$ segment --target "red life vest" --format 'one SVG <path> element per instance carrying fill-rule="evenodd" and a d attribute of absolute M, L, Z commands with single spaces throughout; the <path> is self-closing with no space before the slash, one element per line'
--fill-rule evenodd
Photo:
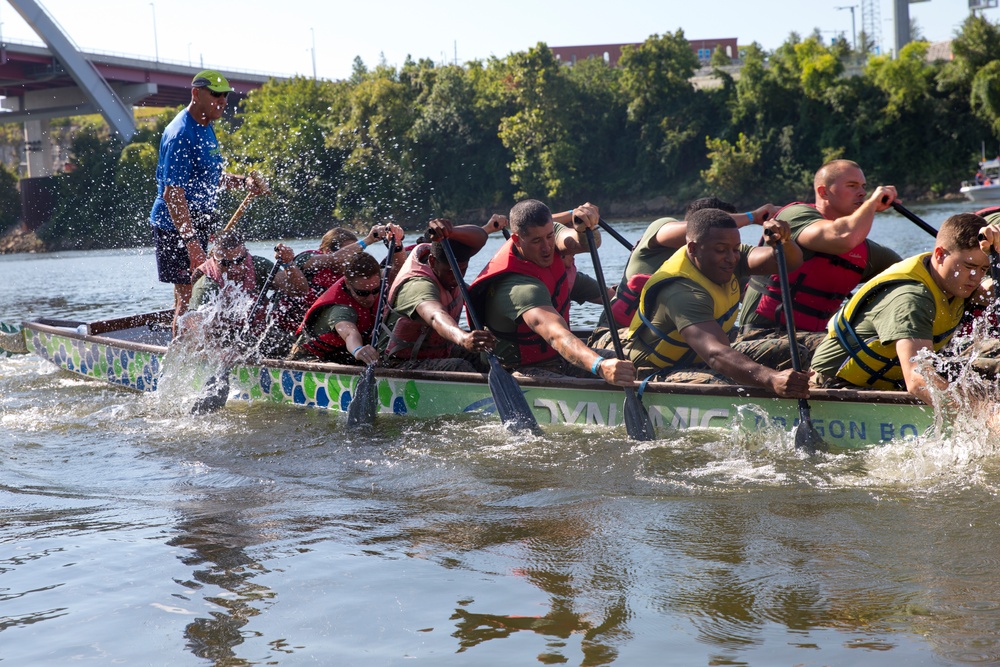
<path fill-rule="evenodd" d="M 861 280 L 868 260 L 869 249 L 866 240 L 854 248 L 839 255 L 817 252 L 797 269 L 788 274 L 795 324 L 797 330 L 817 332 L 826 331 L 829 319 L 841 306 Z M 768 278 L 754 277 L 750 283 L 762 294 L 755 312 L 770 319 L 779 325 L 784 325 L 785 319 L 781 310 L 781 290 L 777 273 Z"/>
<path fill-rule="evenodd" d="M 450 356 L 452 343 L 441 336 L 418 316 L 414 319 L 399 314 L 392 305 L 399 291 L 407 280 L 414 278 L 424 278 L 430 280 L 439 290 L 441 303 L 445 310 L 453 319 L 457 320 L 465 303 L 457 286 L 451 291 L 445 289 L 427 261 L 431 251 L 431 244 L 418 244 L 405 260 L 390 289 L 388 297 L 390 311 L 399 316 L 389 335 L 389 343 L 386 350 L 387 355 L 403 359 L 435 359 Z"/>
<path fill-rule="evenodd" d="M 612 313 L 619 328 L 629 327 L 638 308 L 639 300 L 643 288 L 650 277 L 650 274 L 637 274 L 628 279 L 624 286 L 620 287 L 611 303 Z"/>
<path fill-rule="evenodd" d="M 992 206 L 976 211 L 975 214 L 985 218 L 987 216 L 996 213 L 1000 212 L 1000 206 Z"/>
<path fill-rule="evenodd" d="M 493 257 L 475 280 L 470 287 L 470 306 L 474 308 L 481 321 L 485 321 L 484 314 L 485 299 L 489 285 L 503 275 L 516 274 L 529 276 L 538 280 L 544 284 L 552 296 L 551 304 L 568 324 L 570 303 L 567 276 L 564 264 L 558 254 L 553 260 L 549 267 L 542 267 L 521 258 L 515 253 L 513 241 L 509 239 Z M 516 323 L 516 330 L 513 334 L 493 331 L 495 337 L 517 344 L 521 363 L 527 365 L 540 363 L 557 357 L 558 353 L 541 337 L 536 334 L 519 318 Z"/>
<path fill-rule="evenodd" d="M 343 275 L 328 267 L 324 267 L 310 276 L 306 275 L 310 288 L 308 292 L 302 296 L 293 298 L 283 293 L 279 293 L 272 309 L 277 326 L 289 332 L 294 332 L 301 323 L 308 308 L 313 303 Z M 308 250 L 297 254 L 294 261 L 297 266 L 304 257 L 324 254 L 317 250 Z"/>
<path fill-rule="evenodd" d="M 375 303 L 370 307 L 363 306 L 350 295 L 346 288 L 346 277 L 341 277 L 308 309 L 302 323 L 297 329 L 296 334 L 306 333 L 308 340 L 301 346 L 307 351 L 320 358 L 324 358 L 346 346 L 346 342 L 334 330 L 314 337 L 309 329 L 318 316 L 320 311 L 327 307 L 334 305 L 342 305 L 351 307 L 357 314 L 357 327 L 364 342 L 369 340 L 375 320 Z"/>
<path fill-rule="evenodd" d="M 325 267 L 310 275 L 306 276 L 312 289 L 317 295 L 321 295 L 324 291 L 330 288 L 343 274 L 336 271 L 329 267 Z M 304 256 L 326 254 L 316 250 L 308 250 L 300 253 L 295 258 L 297 263 Z"/>

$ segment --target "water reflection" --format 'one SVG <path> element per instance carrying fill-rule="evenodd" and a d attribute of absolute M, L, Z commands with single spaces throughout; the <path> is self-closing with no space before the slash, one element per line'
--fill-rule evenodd
<path fill-rule="evenodd" d="M 268 571 L 263 565 L 248 553 L 248 549 L 269 542 L 269 522 L 253 522 L 254 496 L 243 487 L 185 502 L 178 508 L 186 518 L 176 524 L 177 535 L 168 541 L 167 545 L 185 548 L 189 553 L 180 559 L 184 565 L 193 568 L 191 580 L 178 583 L 193 592 L 209 587 L 202 599 L 218 608 L 207 617 L 199 617 L 185 627 L 186 647 L 197 657 L 210 660 L 217 665 L 248 665 L 257 663 L 237 658 L 236 648 L 244 642 L 243 628 L 250 620 L 263 612 L 263 607 L 277 596 L 273 590 L 253 582 L 253 578 Z M 220 589 L 221 593 L 212 593 L 211 589 Z"/>

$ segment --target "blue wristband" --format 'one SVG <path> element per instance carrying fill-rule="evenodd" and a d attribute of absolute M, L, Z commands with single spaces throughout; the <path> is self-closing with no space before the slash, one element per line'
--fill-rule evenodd
<path fill-rule="evenodd" d="M 359 246 L 360 246 L 362 251 L 365 251 L 367 247 L 367 243 L 362 239 L 359 239 L 357 242 Z"/>
<path fill-rule="evenodd" d="M 746 215 L 750 224 L 753 224 L 754 220 L 754 217 L 752 211 L 747 211 L 745 215 Z"/>
<path fill-rule="evenodd" d="M 605 358 L 599 355 L 593 364 L 591 368 L 591 373 L 595 375 L 599 375 L 599 369 L 605 360 Z"/>
<path fill-rule="evenodd" d="M 356 355 L 358 351 L 364 347 L 364 345 L 359 345 L 359 346 L 355 348 L 352 352 L 352 356 L 356 358 Z"/>

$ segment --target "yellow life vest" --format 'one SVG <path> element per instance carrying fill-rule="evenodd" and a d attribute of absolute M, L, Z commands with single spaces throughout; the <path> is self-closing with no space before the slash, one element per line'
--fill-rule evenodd
<path fill-rule="evenodd" d="M 946 345 L 960 322 L 964 311 L 965 300 L 957 298 L 949 300 L 930 275 L 924 261 L 932 253 L 924 253 L 896 263 L 868 282 L 848 301 L 832 319 L 829 328 L 829 337 L 836 338 L 849 357 L 835 374 L 840 378 L 856 386 L 887 390 L 906 388 L 894 341 L 886 344 L 880 342 L 877 336 L 862 340 L 855 328 L 871 301 L 887 289 L 902 283 L 917 283 L 926 287 L 935 299 L 935 310 L 932 329 L 934 350 L 938 351 Z"/>
<path fill-rule="evenodd" d="M 741 296 L 739 282 L 734 275 L 726 285 L 719 285 L 710 280 L 690 261 L 686 249 L 682 248 L 662 264 L 643 286 L 639 301 L 639 306 L 631 322 L 628 336 L 635 345 L 649 352 L 648 359 L 654 366 L 663 369 L 679 368 L 693 365 L 701 360 L 675 328 L 668 331 L 662 331 L 653 324 L 651 318 L 656 308 L 656 298 L 660 291 L 672 282 L 681 279 L 691 280 L 707 291 L 713 299 L 714 309 L 713 317 L 728 336 L 734 327 Z M 661 339 L 652 348 L 636 333 L 644 326 Z"/>

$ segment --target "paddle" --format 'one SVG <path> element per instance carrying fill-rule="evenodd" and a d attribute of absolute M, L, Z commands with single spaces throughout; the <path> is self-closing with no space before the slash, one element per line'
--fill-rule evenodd
<path fill-rule="evenodd" d="M 488 384 L 499 416 L 505 428 L 514 431 L 529 430 L 536 433 L 540 431 L 539 426 L 523 393 L 513 376 L 503 368 L 499 360 L 492 351 L 487 351 L 487 356 L 490 367 L 488 378 Z M 448 239 L 442 237 L 441 242 L 464 301 L 473 326 L 477 330 L 483 329 L 470 300 L 467 286 L 464 281 L 463 276 Z"/>
<path fill-rule="evenodd" d="M 897 201 L 893 201 L 891 205 L 893 209 L 914 223 L 923 230 L 932 236 L 936 236 L 938 232 L 935 228 L 907 209 L 907 208 Z"/>
<path fill-rule="evenodd" d="M 3 355 L 10 356 L 14 354 L 27 354 L 29 351 L 26 345 L 24 334 L 21 328 L 14 325 L 10 325 L 0 321 L 0 351 Z"/>
<path fill-rule="evenodd" d="M 801 372 L 802 368 L 795 330 L 793 308 L 789 284 L 787 266 L 783 246 L 779 243 L 774 246 L 774 251 L 778 267 L 778 273 L 781 290 L 782 306 L 790 348 L 792 366 L 795 371 Z M 811 455 L 819 451 L 828 451 L 829 447 L 816 430 L 812 423 L 811 416 L 811 410 L 807 399 L 798 399 L 799 417 L 799 423 L 795 432 L 795 447 L 804 450 Z"/>
<path fill-rule="evenodd" d="M 252 191 L 247 194 L 227 224 L 223 227 L 222 232 L 227 232 L 231 230 L 242 216 L 252 199 L 258 196 L 269 195 L 271 192 L 269 185 L 262 175 L 256 171 L 252 171 L 248 177 L 258 184 L 262 191 L 256 194 Z"/>
<path fill-rule="evenodd" d="M 631 252 L 634 248 L 634 245 L 632 244 L 600 217 L 599 222 L 600 227 L 610 234 L 614 238 L 627 249 Z"/>
<path fill-rule="evenodd" d="M 632 387 L 624 387 L 625 396 L 623 413 L 628 436 L 635 440 L 646 441 L 654 439 L 654 429 L 647 412 L 640 399 Z M 614 318 L 592 228 L 586 228 L 586 235 L 597 281 L 601 295 L 604 312 L 608 322 L 614 323 Z M 621 342 L 616 327 L 612 325 L 609 329 L 617 358 L 621 360 L 625 359 Z"/>
<path fill-rule="evenodd" d="M 212 375 L 207 381 L 205 386 L 206 394 L 195 402 L 191 410 L 191 414 L 204 414 L 218 411 L 226 405 L 230 391 L 229 378 L 231 367 L 226 367 L 221 375 Z M 256 314 L 280 268 L 280 264 L 275 262 L 264 283 L 238 335 L 237 344 L 241 343 L 246 340 L 250 332 L 250 327 Z"/>
<path fill-rule="evenodd" d="M 373 425 L 377 409 L 377 381 L 374 368 L 376 363 L 368 364 L 360 378 L 348 408 L 347 426 Z M 389 286 L 388 281 L 392 266 L 392 260 L 395 241 L 391 231 L 385 241 L 388 252 L 382 278 L 381 286 L 372 333 L 371 346 L 376 345 L 380 331 Z"/>

